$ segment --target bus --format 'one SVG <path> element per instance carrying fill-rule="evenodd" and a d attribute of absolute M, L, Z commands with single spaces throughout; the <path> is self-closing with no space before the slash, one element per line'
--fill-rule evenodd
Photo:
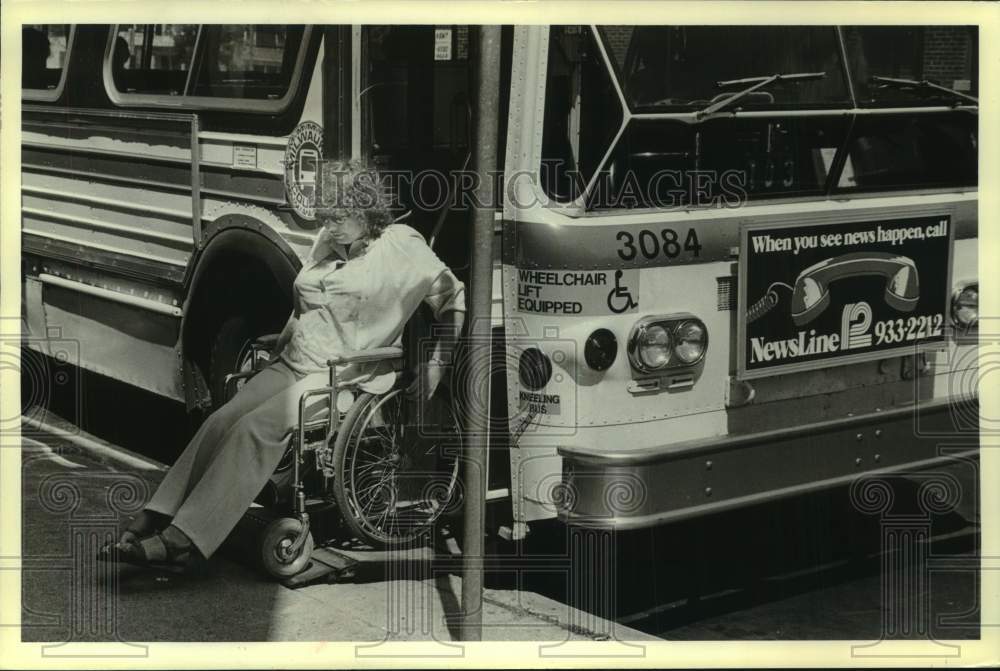
<path fill-rule="evenodd" d="M 497 123 L 502 199 L 496 202 L 491 361 L 469 373 L 490 375 L 489 501 L 499 505 L 504 537 L 523 539 L 535 521 L 555 519 L 574 525 L 630 530 L 851 482 L 863 475 L 919 469 L 978 454 L 978 412 L 976 388 L 978 35 L 974 26 L 503 26 Z M 472 152 L 475 26 L 121 25 L 26 25 L 23 30 L 22 224 L 23 314 L 27 346 L 46 354 L 51 333 L 79 341 L 79 366 L 203 411 L 222 401 L 226 374 L 253 366 L 253 338 L 280 330 L 291 309 L 291 284 L 318 231 L 315 207 L 318 162 L 325 156 L 360 158 L 409 180 L 396 194 L 401 208 L 461 279 L 468 279 L 469 209 L 459 197 Z"/>

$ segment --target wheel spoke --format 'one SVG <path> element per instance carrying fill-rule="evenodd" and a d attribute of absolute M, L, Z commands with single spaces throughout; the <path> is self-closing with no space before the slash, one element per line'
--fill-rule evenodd
<path fill-rule="evenodd" d="M 375 488 L 383 486 L 387 480 L 387 478 L 383 476 L 378 481 L 373 484 L 367 486 L 360 489 L 356 490 L 356 493 L 360 495 L 368 492 Z"/>
<path fill-rule="evenodd" d="M 370 491 L 377 487 L 382 488 L 389 479 L 384 475 L 377 483 L 368 487 L 363 491 Z M 371 496 L 369 502 L 362 511 L 362 516 L 367 518 L 367 511 L 371 508 L 372 504 L 376 502 L 377 498 L 375 496 Z"/>
<path fill-rule="evenodd" d="M 392 463 L 387 460 L 382 460 L 384 461 L 371 463 L 361 467 L 353 469 L 357 475 L 361 475 L 368 472 L 373 470 L 384 464 L 388 465 Z M 383 468 L 382 470 L 387 470 L 387 468 Z"/>
<path fill-rule="evenodd" d="M 359 448 L 359 452 L 370 456 L 379 461 L 383 461 L 387 459 L 384 455 L 372 452 L 367 450 L 363 450 Z"/>
<path fill-rule="evenodd" d="M 395 436 L 393 432 L 383 427 L 374 427 L 369 430 L 374 434 L 370 437 L 370 440 L 377 440 L 384 445 L 387 444 L 391 445 L 395 443 Z"/>
<path fill-rule="evenodd" d="M 370 539 L 389 543 L 407 540 L 427 527 L 443 512 L 454 493 L 457 461 L 444 444 L 455 433 L 455 424 L 441 421 L 427 425 L 440 435 L 430 439 L 420 436 L 415 406 L 405 404 L 398 389 L 382 397 L 369 397 L 349 431 L 347 453 L 340 459 L 344 470 L 342 482 L 348 506 L 356 531 Z"/>

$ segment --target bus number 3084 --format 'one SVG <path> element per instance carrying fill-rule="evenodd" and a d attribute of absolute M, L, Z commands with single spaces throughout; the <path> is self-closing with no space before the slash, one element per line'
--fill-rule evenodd
<path fill-rule="evenodd" d="M 617 251 L 620 258 L 625 261 L 630 261 L 636 258 L 639 253 L 646 259 L 651 260 L 658 258 L 661 254 L 670 259 L 676 258 L 682 251 L 689 253 L 694 258 L 699 257 L 702 246 L 699 242 L 695 229 L 689 227 L 682 246 L 677 232 L 673 229 L 666 228 L 661 230 L 659 235 L 648 229 L 641 230 L 637 236 L 628 231 L 620 231 L 616 234 L 616 238 L 621 244 Z"/>

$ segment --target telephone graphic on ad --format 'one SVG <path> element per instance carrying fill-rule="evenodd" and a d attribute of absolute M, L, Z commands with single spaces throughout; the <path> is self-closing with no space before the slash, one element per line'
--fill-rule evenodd
<path fill-rule="evenodd" d="M 855 252 L 824 260 L 809 267 L 800 272 L 793 286 L 780 282 L 773 283 L 762 298 L 748 309 L 747 324 L 754 321 L 773 309 L 780 300 L 778 288 L 791 293 L 790 313 L 795 325 L 801 327 L 821 315 L 830 302 L 829 288 L 831 283 L 843 278 L 873 275 L 885 278 L 884 300 L 886 304 L 902 312 L 910 312 L 915 309 L 919 300 L 919 287 L 918 272 L 914 261 L 908 257 L 882 252 Z"/>

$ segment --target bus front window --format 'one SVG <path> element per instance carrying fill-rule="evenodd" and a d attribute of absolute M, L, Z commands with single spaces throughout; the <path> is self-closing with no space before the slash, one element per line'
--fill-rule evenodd
<path fill-rule="evenodd" d="M 601 26 L 596 36 L 584 26 L 551 28 L 540 182 L 549 196 L 560 202 L 582 202 L 587 210 L 735 205 L 748 201 L 779 198 L 818 198 L 840 191 L 975 186 L 976 180 L 975 34 L 964 27 L 839 28 L 830 26 Z M 880 108 L 859 115 L 854 105 Z M 918 114 L 908 108 L 927 107 Z"/>
<path fill-rule="evenodd" d="M 586 184 L 595 174 L 603 157 L 622 122 L 623 114 L 617 95 L 591 30 L 583 26 L 553 26 L 550 30 L 544 125 L 543 130 L 541 183 L 548 196 L 560 202 L 572 201 L 581 194 Z"/>
<path fill-rule="evenodd" d="M 978 78 L 976 74 L 978 51 L 977 28 L 968 26 L 849 26 L 842 28 L 858 104 L 863 107 L 947 105 L 972 102 L 966 96 L 978 96 Z M 926 81 L 934 86 L 914 85 Z"/>
<path fill-rule="evenodd" d="M 977 136 L 978 118 L 976 114 L 978 42 L 976 28 L 965 26 L 850 26 L 842 28 L 858 105 L 867 108 L 881 108 L 878 114 L 858 115 L 848 147 L 848 156 L 837 186 L 839 191 L 920 188 L 975 187 L 978 181 L 977 162 Z M 933 112 L 912 113 L 906 109 L 916 107 L 935 108 Z"/>
<path fill-rule="evenodd" d="M 701 109 L 741 88 L 735 81 L 792 73 L 824 73 L 821 77 L 796 80 L 778 80 L 740 101 L 742 107 L 822 108 L 842 105 L 849 100 L 835 29 L 831 27 L 738 26 L 605 26 L 602 32 L 628 103 L 634 112 L 660 112 L 674 110 Z"/>

